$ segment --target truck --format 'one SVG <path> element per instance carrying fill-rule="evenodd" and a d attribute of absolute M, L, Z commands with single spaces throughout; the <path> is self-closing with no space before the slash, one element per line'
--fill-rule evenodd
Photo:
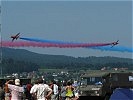
<path fill-rule="evenodd" d="M 81 76 L 81 84 L 79 88 L 80 94 L 82 96 L 95 96 L 95 97 L 97 96 L 98 98 L 102 98 L 102 100 L 109 100 L 110 97 L 113 92 L 116 88 L 133 88 L 133 74 L 132 72 L 116 71 L 118 72 L 114 71 L 92 71 L 92 72 L 90 71 L 89 73 L 85 73 L 85 74 Z"/>

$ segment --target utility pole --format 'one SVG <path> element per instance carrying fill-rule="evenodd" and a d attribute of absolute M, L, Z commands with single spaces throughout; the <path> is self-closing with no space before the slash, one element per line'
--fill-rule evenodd
<path fill-rule="evenodd" d="M 2 63 L 2 33 L 1 29 L 2 25 L 1 24 L 2 23 L 1 16 L 2 18 L 1 9 L 1 1 L 0 3 L 0 62 L 1 68 L 0 66 L 1 78 L 3 76 L 3 72 Z"/>

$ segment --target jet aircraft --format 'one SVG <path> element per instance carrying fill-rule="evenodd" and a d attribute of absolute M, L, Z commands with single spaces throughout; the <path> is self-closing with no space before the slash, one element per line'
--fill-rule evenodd
<path fill-rule="evenodd" d="M 12 40 L 12 42 L 16 39 L 17 41 L 18 37 L 19 39 L 20 33 L 15 34 L 17 35 L 11 36 Z"/>
<path fill-rule="evenodd" d="M 112 47 L 111 48 L 116 45 L 120 43 L 117 42 L 120 40 L 116 40 L 118 41 L 112 43 Z"/>

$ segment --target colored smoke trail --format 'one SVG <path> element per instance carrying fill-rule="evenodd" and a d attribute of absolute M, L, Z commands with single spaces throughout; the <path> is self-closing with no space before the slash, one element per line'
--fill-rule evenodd
<path fill-rule="evenodd" d="M 38 39 L 32 38 L 18 38 L 20 39 L 30 41 L 39 42 L 52 43 L 63 44 L 61 43 L 66 44 L 68 44 L 72 42 L 67 42 L 59 41 L 47 40 Z"/>
<path fill-rule="evenodd" d="M 13 42 L 9 41 L 2 41 L 2 47 L 43 47 L 43 48 L 47 47 L 47 48 L 51 47 L 66 48 L 80 48 L 78 47 L 83 48 L 95 49 L 105 51 L 114 51 L 123 52 L 127 52 L 132 53 L 133 51 L 133 49 L 131 48 L 126 47 L 122 46 L 115 46 L 111 48 L 111 46 L 108 46 L 96 44 L 62 44 L 64 43 L 60 44 L 48 43 L 37 42 L 25 41 L 27 42 L 23 41 L 17 41 Z"/>
<path fill-rule="evenodd" d="M 20 39 L 28 41 L 32 41 L 37 42 L 46 43 L 53 44 L 54 46 L 54 44 L 58 45 L 62 47 L 62 46 L 65 47 L 63 46 L 70 47 L 93 47 L 97 46 L 95 47 L 99 46 L 103 46 L 112 45 L 112 43 L 80 43 L 68 42 L 58 41 L 46 40 L 31 38 L 20 38 Z"/>
<path fill-rule="evenodd" d="M 67 44 L 61 43 L 63 44 L 59 43 L 61 44 L 54 43 L 50 43 L 46 42 L 47 43 L 43 42 L 35 42 L 27 41 L 29 42 L 21 41 L 17 41 L 13 42 L 9 41 L 2 41 L 2 46 L 5 47 L 51 47 L 66 48 L 72 48 L 87 47 L 93 47 L 102 46 L 111 45 L 109 43 L 107 44 L 108 43 L 104 44 L 93 44 L 85 43 L 81 43 L 75 44 L 77 43 L 69 44 L 71 43 Z"/>
<path fill-rule="evenodd" d="M 102 51 L 114 51 L 123 52 L 127 52 L 132 53 L 133 52 L 133 48 L 126 47 L 122 46 L 115 46 L 111 48 L 111 46 L 105 46 L 101 47 L 92 47 L 92 49 L 98 49 Z"/>

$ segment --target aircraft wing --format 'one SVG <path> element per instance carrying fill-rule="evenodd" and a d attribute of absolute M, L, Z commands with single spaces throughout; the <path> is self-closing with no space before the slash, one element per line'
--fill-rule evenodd
<path fill-rule="evenodd" d="M 15 38 L 12 38 L 12 42 L 13 42 Z"/>
<path fill-rule="evenodd" d="M 19 33 L 15 36 L 19 36 L 20 33 Z"/>

